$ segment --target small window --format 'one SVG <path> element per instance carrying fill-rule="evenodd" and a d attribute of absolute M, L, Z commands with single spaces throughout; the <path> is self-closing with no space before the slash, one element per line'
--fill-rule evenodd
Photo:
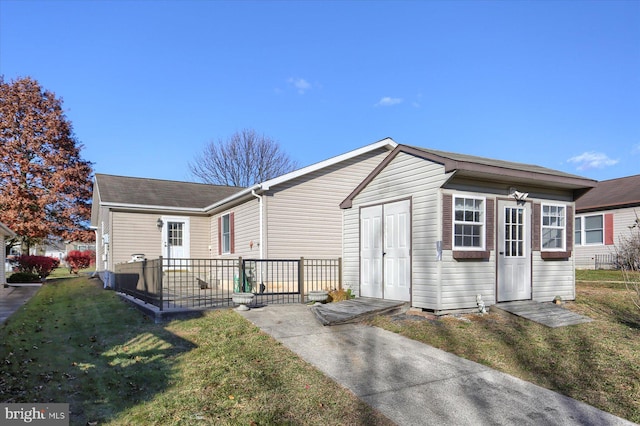
<path fill-rule="evenodd" d="M 453 201 L 454 205 L 454 218 L 453 222 L 454 230 L 454 248 L 462 249 L 484 249 L 485 205 L 485 200 L 481 198 L 476 198 L 454 197 Z"/>
<path fill-rule="evenodd" d="M 566 207 L 558 205 L 542 205 L 542 230 L 541 234 L 542 238 L 542 250 L 565 250 L 566 220 Z"/>
<path fill-rule="evenodd" d="M 222 237 L 222 253 L 227 254 L 231 253 L 231 233 L 230 214 L 225 214 L 227 215 L 222 216 L 222 231 L 221 229 Z"/>
<path fill-rule="evenodd" d="M 575 245 L 600 245 L 604 244 L 604 215 L 599 214 L 595 215 L 576 217 L 575 232 L 576 236 Z"/>
<path fill-rule="evenodd" d="M 183 247 L 183 222 L 168 222 L 168 242 L 169 246 L 176 247 Z"/>

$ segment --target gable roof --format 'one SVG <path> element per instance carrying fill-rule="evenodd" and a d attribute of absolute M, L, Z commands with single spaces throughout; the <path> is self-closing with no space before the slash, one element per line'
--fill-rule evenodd
<path fill-rule="evenodd" d="M 213 203 L 206 208 L 206 210 L 213 210 L 229 202 L 233 202 L 261 191 L 266 191 L 277 185 L 288 182 L 292 180 L 340 163 L 342 162 L 379 149 L 384 149 L 391 151 L 399 145 L 389 137 L 357 149 L 302 168 L 275 178 L 262 182 L 238 192 L 222 200 Z"/>
<path fill-rule="evenodd" d="M 598 183 L 594 180 L 539 166 L 448 152 L 404 145 L 399 145 L 383 161 L 341 204 L 341 208 L 351 208 L 353 199 L 401 152 L 444 165 L 444 173 L 451 173 L 458 176 L 503 182 L 529 184 L 535 184 L 553 188 L 575 190 L 582 190 L 595 187 Z"/>
<path fill-rule="evenodd" d="M 213 202 L 227 197 L 242 190 L 244 188 L 197 183 L 121 176 L 102 174 L 95 174 L 95 184 L 102 205 L 133 208 L 151 208 L 173 210 L 191 210 L 200 211 Z"/>
<path fill-rule="evenodd" d="M 602 181 L 599 182 L 597 187 L 588 192 L 576 201 L 576 213 L 619 208 L 640 206 L 640 174 L 631 176 Z"/>

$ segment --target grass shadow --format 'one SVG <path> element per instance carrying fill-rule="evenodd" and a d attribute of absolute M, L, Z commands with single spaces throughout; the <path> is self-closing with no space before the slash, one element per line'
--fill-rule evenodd
<path fill-rule="evenodd" d="M 0 377 L 0 402 L 51 402 L 70 403 L 70 424 L 103 423 L 141 402 L 149 400 L 169 386 L 176 357 L 195 348 L 195 344 L 176 336 L 137 312 L 134 308 L 122 303 L 114 293 L 103 291 L 97 280 L 59 278 L 48 282 L 23 308 L 11 317 L 0 330 L 3 343 L 0 354 L 3 367 Z"/>

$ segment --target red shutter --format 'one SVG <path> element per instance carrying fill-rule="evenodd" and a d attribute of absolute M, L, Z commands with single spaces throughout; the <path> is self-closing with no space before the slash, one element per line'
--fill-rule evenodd
<path fill-rule="evenodd" d="M 221 255 L 222 255 L 222 216 L 218 217 L 218 227 L 217 231 L 218 241 L 218 254 Z"/>
<path fill-rule="evenodd" d="M 232 255 L 235 251 L 235 247 L 234 226 L 234 214 L 232 211 L 229 215 L 230 236 L 230 252 Z"/>
<path fill-rule="evenodd" d="M 452 211 L 452 195 L 448 194 L 443 194 L 442 198 L 443 202 L 443 223 L 442 236 L 443 240 L 442 245 L 443 250 L 451 250 L 453 245 L 452 242 L 452 225 L 453 227 L 452 218 L 453 220 Z"/>
<path fill-rule="evenodd" d="M 614 245 L 614 229 L 613 214 L 609 213 L 604 215 L 604 241 L 605 245 Z"/>

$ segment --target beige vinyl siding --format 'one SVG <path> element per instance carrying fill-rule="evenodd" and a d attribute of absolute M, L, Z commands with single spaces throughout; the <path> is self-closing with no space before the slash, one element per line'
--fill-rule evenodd
<path fill-rule="evenodd" d="M 109 208 L 101 206 L 99 208 L 92 210 L 92 213 L 97 212 L 92 220 L 93 226 L 96 226 L 97 232 L 95 246 L 96 244 L 96 271 L 100 272 L 107 270 L 113 270 L 113 264 L 111 260 L 111 249 L 110 244 L 106 245 L 104 243 L 104 235 L 109 235 L 111 228 L 111 212 Z"/>
<path fill-rule="evenodd" d="M 491 251 L 489 261 L 458 261 L 452 258 L 452 250 L 445 250 L 443 254 L 441 265 L 441 274 L 440 278 L 441 296 L 436 308 L 430 309 L 441 310 L 469 309 L 477 307 L 476 297 L 479 293 L 486 305 L 495 304 L 496 276 L 495 261 L 495 251 Z"/>
<path fill-rule="evenodd" d="M 575 300 L 575 266 L 573 258 L 565 260 L 543 260 L 540 255 L 540 251 L 533 252 L 532 277 L 532 297 L 534 301 L 544 302 L 553 301 L 555 296 L 559 296 L 564 300 Z"/>
<path fill-rule="evenodd" d="M 344 262 L 343 273 L 345 285 L 357 291 L 359 286 L 360 264 L 359 223 L 360 207 L 390 202 L 411 197 L 412 237 L 412 306 L 432 309 L 436 309 L 439 292 L 438 284 L 439 266 L 435 259 L 436 252 L 435 248 L 439 235 L 438 223 L 441 222 L 441 211 L 439 199 L 439 188 L 446 178 L 442 165 L 429 162 L 400 152 L 353 201 L 352 208 L 344 210 L 345 233 L 344 238 Z"/>
<path fill-rule="evenodd" d="M 110 234 L 111 248 L 111 266 L 120 263 L 129 261 L 132 254 L 138 253 L 142 253 L 149 259 L 157 258 L 162 255 L 161 245 L 162 239 L 162 230 L 157 227 L 156 224 L 159 214 L 153 214 L 122 212 L 112 212 L 112 226 Z"/>
<path fill-rule="evenodd" d="M 265 216 L 267 242 L 264 255 L 269 258 L 278 259 L 305 257 L 310 258 L 336 258 L 342 255 L 342 214 L 339 205 L 372 170 L 389 154 L 385 149 L 379 149 L 342 162 L 280 185 L 265 197 L 267 208 Z"/>
<path fill-rule="evenodd" d="M 260 204 L 258 199 L 254 197 L 241 204 L 229 209 L 216 214 L 211 217 L 211 237 L 212 257 L 239 257 L 257 259 L 260 257 L 260 229 L 259 218 Z M 219 255 L 218 240 L 218 218 L 232 212 L 234 215 L 234 254 Z"/>
<path fill-rule="evenodd" d="M 190 237 L 190 258 L 197 259 L 205 259 L 210 257 L 209 243 L 210 239 L 209 218 L 204 216 L 194 216 L 189 217 Z"/>
<path fill-rule="evenodd" d="M 612 210 L 604 210 L 600 212 L 593 212 L 575 215 L 577 216 L 588 216 L 602 214 L 613 214 L 613 239 L 614 245 L 606 245 L 602 244 L 592 245 L 575 245 L 575 258 L 576 268 L 581 269 L 595 269 L 595 255 L 607 255 L 615 253 L 615 246 L 619 244 L 621 237 L 628 237 L 630 234 L 629 226 L 631 226 L 635 223 L 636 217 L 640 217 L 640 207 L 627 208 Z"/>

